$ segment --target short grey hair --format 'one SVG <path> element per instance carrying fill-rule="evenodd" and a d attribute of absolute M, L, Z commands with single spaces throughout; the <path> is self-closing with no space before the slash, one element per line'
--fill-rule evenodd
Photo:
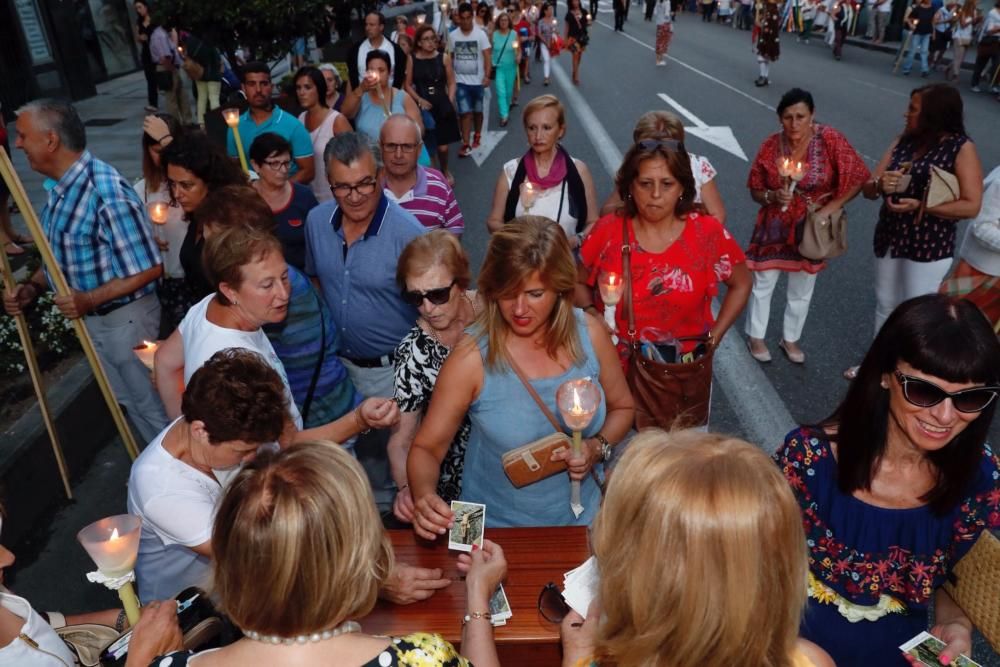
<path fill-rule="evenodd" d="M 32 113 L 41 130 L 54 132 L 58 136 L 63 147 L 74 152 L 83 152 L 86 148 L 86 133 L 84 125 L 75 107 L 67 101 L 51 98 L 42 98 L 27 103 L 17 110 L 18 115 L 27 112 Z"/>
<path fill-rule="evenodd" d="M 395 119 L 404 122 L 414 129 L 418 144 L 422 142 L 422 133 L 420 125 L 408 115 L 404 113 L 394 113 L 387 118 L 380 131 L 379 140 L 382 141 L 385 126 L 391 121 Z"/>
<path fill-rule="evenodd" d="M 373 143 L 366 134 L 355 132 L 340 133 L 329 140 L 325 148 L 323 158 L 329 175 L 331 161 L 335 160 L 346 166 L 357 161 L 367 154 L 372 156 L 377 169 L 382 167 L 381 151 L 377 143 Z"/>

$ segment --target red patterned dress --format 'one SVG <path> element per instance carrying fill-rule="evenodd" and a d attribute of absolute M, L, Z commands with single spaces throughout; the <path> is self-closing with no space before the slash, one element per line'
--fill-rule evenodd
<path fill-rule="evenodd" d="M 797 249 L 807 213 L 808 202 L 815 202 L 819 206 L 839 197 L 868 180 L 870 173 L 863 160 L 841 133 L 827 126 L 816 125 L 803 160 L 805 175 L 795 188 L 793 198 L 787 210 L 781 211 L 781 204 L 776 201 L 760 208 L 747 252 L 747 264 L 750 269 L 761 271 L 775 269 L 786 271 L 803 271 L 814 274 L 825 268 L 825 262 L 806 259 L 800 255 Z M 778 166 L 781 160 L 792 153 L 782 131 L 767 138 L 761 146 L 751 168 L 747 184 L 750 190 L 777 190 L 785 188 L 784 179 L 779 175 Z"/>

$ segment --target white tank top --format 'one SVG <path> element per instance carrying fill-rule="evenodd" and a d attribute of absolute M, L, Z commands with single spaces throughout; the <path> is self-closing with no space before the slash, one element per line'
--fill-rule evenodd
<path fill-rule="evenodd" d="M 333 197 L 327 177 L 325 161 L 323 157 L 326 145 L 334 135 L 334 122 L 341 112 L 331 109 L 323 122 L 310 132 L 314 153 L 314 177 L 310 185 L 313 193 L 319 202 L 330 201 Z M 297 119 L 305 126 L 307 112 L 302 112 Z"/>

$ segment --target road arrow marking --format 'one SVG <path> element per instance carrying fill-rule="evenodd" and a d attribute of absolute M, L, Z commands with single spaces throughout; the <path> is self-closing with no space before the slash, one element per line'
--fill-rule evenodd
<path fill-rule="evenodd" d="M 507 130 L 499 131 L 489 131 L 489 118 L 492 100 L 492 90 L 488 87 L 484 90 L 483 105 L 483 121 L 480 146 L 472 151 L 471 156 L 477 165 L 477 167 L 481 167 L 488 158 L 494 149 L 507 134 Z"/>
<path fill-rule="evenodd" d="M 696 116 L 668 95 L 660 92 L 659 97 L 695 126 L 685 127 L 685 132 L 691 134 L 724 150 L 745 161 L 749 161 L 729 126 L 720 126 L 710 127 Z"/>

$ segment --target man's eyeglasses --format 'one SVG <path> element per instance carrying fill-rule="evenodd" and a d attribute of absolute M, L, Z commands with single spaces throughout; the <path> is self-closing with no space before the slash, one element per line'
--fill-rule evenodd
<path fill-rule="evenodd" d="M 642 149 L 648 151 L 656 150 L 661 148 L 676 152 L 682 148 L 681 142 L 673 139 L 644 139 L 636 143 Z"/>
<path fill-rule="evenodd" d="M 995 398 L 1000 391 L 1000 387 L 994 386 L 976 387 L 954 392 L 947 392 L 936 385 L 926 380 L 904 374 L 897 370 L 892 374 L 902 387 L 904 398 L 910 403 L 918 407 L 931 407 L 940 403 L 946 398 L 950 398 L 955 409 L 960 412 L 967 413 L 975 413 L 986 409 Z"/>
<path fill-rule="evenodd" d="M 424 291 L 414 290 L 402 292 L 402 297 L 405 302 L 414 307 L 420 307 L 426 298 L 432 305 L 442 305 L 446 303 L 450 300 L 452 286 L 457 282 L 453 279 L 448 286 Z"/>
<path fill-rule="evenodd" d="M 356 192 L 359 196 L 367 196 L 372 194 L 375 190 L 377 186 L 376 182 L 372 179 L 367 179 L 359 183 L 353 185 L 347 184 L 341 184 L 331 185 L 331 190 L 334 195 L 338 197 L 348 197 L 352 192 Z"/>
<path fill-rule="evenodd" d="M 537 604 L 539 613 L 547 620 L 559 625 L 571 610 L 563 598 L 559 589 L 553 582 L 549 582 L 543 588 L 539 595 Z"/>
<path fill-rule="evenodd" d="M 270 169 L 274 171 L 286 171 L 290 169 L 291 164 L 291 160 L 264 160 L 264 164 Z"/>
<path fill-rule="evenodd" d="M 382 148 L 383 152 L 393 154 L 400 150 L 407 155 L 414 152 L 419 144 L 413 143 L 383 143 Z"/>

